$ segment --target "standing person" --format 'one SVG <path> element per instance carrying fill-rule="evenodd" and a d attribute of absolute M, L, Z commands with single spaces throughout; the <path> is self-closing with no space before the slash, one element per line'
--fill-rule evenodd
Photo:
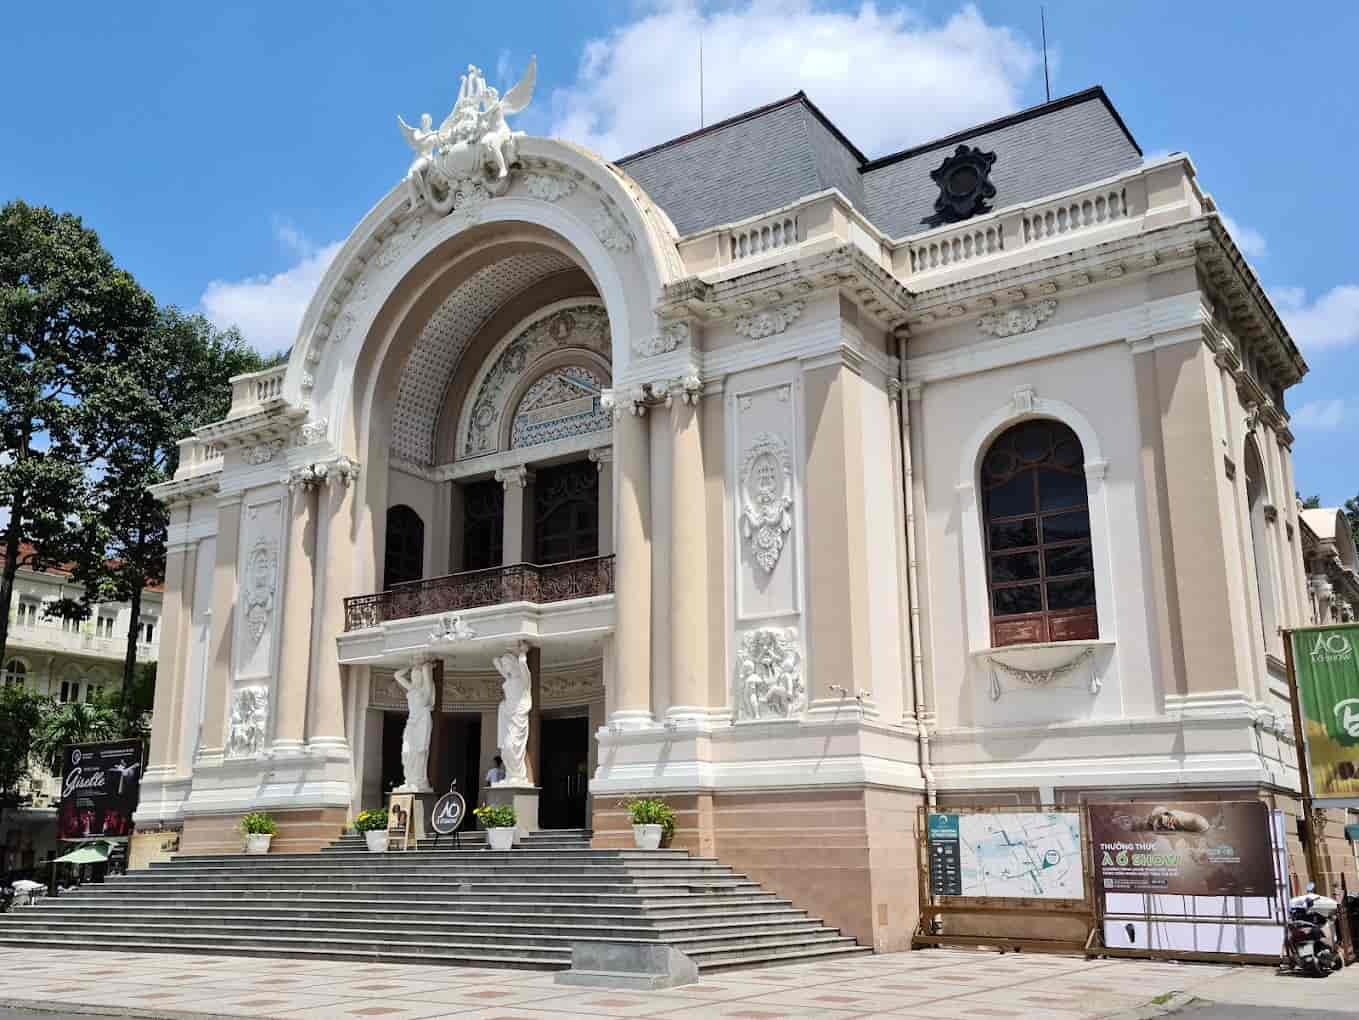
<path fill-rule="evenodd" d="M 486 785 L 490 786 L 504 781 L 506 777 L 506 772 L 503 759 L 500 755 L 495 755 L 493 766 L 486 774 Z"/>

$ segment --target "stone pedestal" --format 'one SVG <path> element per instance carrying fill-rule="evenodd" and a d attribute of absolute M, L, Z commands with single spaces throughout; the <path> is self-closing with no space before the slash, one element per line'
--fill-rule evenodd
<path fill-rule="evenodd" d="M 516 833 L 516 840 L 538 829 L 538 805 L 541 788 L 536 786 L 503 785 L 498 784 L 482 788 L 481 803 L 488 805 L 510 805 L 515 811 L 517 820 Z"/>
<path fill-rule="evenodd" d="M 434 837 L 436 833 L 431 824 L 432 813 L 434 806 L 440 796 L 436 791 L 414 793 L 414 815 L 415 819 L 414 830 L 414 840 Z"/>

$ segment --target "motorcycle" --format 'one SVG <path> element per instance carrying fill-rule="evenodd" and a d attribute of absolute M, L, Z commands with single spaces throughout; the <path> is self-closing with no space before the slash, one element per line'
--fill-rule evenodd
<path fill-rule="evenodd" d="M 1334 942 L 1328 939 L 1326 930 L 1340 907 L 1336 900 L 1314 893 L 1315 885 L 1309 882 L 1307 893 L 1289 900 L 1289 919 L 1286 927 L 1285 948 L 1288 963 L 1291 969 L 1298 970 L 1315 977 L 1325 977 L 1343 967 L 1343 959 Z"/>

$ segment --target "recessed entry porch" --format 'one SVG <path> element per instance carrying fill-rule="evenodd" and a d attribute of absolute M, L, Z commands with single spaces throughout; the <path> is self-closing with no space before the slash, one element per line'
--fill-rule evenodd
<path fill-rule="evenodd" d="M 495 655 L 523 646 L 533 677 L 528 762 L 532 779 L 541 788 L 538 825 L 542 828 L 583 828 L 590 817 L 587 780 L 596 767 L 597 744 L 593 735 L 605 721 L 604 657 L 615 626 L 612 555 L 543 565 L 524 563 L 471 571 L 392 586 L 388 591 L 346 599 L 346 632 L 338 639 L 340 662 L 357 669 L 353 733 L 358 809 L 379 806 L 402 780 L 400 748 L 406 716 L 406 698 L 393 673 L 425 657 L 436 661 L 436 709 L 429 764 L 430 783 L 441 792 L 454 782 L 471 807 L 478 803 L 497 750 L 497 711 L 502 698 L 502 679 L 491 663 Z"/>

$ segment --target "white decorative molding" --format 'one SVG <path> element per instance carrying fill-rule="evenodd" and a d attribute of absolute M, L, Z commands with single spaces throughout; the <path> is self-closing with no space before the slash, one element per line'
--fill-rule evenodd
<path fill-rule="evenodd" d="M 672 406 L 673 400 L 677 397 L 685 404 L 696 404 L 703 394 L 703 382 L 696 374 L 652 382 L 644 385 L 652 401 L 663 402 L 666 407 Z"/>
<path fill-rule="evenodd" d="M 1033 412 L 1036 392 L 1032 386 L 1023 386 L 1013 390 L 1011 401 L 1012 409 L 1016 415 L 1029 414 Z"/>
<path fill-rule="evenodd" d="M 635 338 L 632 344 L 632 351 L 641 357 L 650 357 L 674 351 L 683 343 L 690 342 L 691 328 L 688 322 L 682 321 L 669 324 L 658 334 L 652 336 Z"/>
<path fill-rule="evenodd" d="M 481 70 L 472 65 L 462 77 L 458 101 L 436 131 L 429 113 L 422 114 L 420 128 L 413 128 L 397 117 L 404 137 L 415 154 L 405 178 L 411 211 L 424 203 L 440 215 L 480 205 L 494 195 L 503 194 L 508 187 L 510 168 L 518 162 L 518 140 L 524 133 L 511 131 L 505 117 L 521 112 L 530 103 L 536 80 L 536 60 L 532 59 L 523 79 L 502 98 L 495 88 L 487 86 Z"/>
<path fill-rule="evenodd" d="M 621 390 L 607 388 L 601 392 L 601 408 L 607 412 L 611 412 L 615 421 L 621 420 L 625 407 L 632 416 L 644 416 L 646 412 L 646 403 L 649 395 L 646 387 L 638 385 Z"/>
<path fill-rule="evenodd" d="M 993 701 L 999 700 L 1004 692 L 999 678 L 1002 673 L 1026 689 L 1044 688 L 1070 685 L 1056 684 L 1058 680 L 1065 678 L 1094 656 L 1095 648 L 1087 647 L 1065 662 L 1046 668 L 1026 668 L 1007 662 L 993 655 L 985 657 L 991 668 L 990 696 Z M 1098 694 L 1102 686 L 1102 679 L 1092 666 L 1087 687 L 1090 694 Z"/>
<path fill-rule="evenodd" d="M 440 619 L 438 626 L 431 632 L 427 644 L 445 644 L 471 640 L 477 636 L 477 631 L 471 627 L 459 616 L 455 614 L 444 614 Z"/>
<path fill-rule="evenodd" d="M 793 482 L 791 463 L 786 444 L 782 438 L 771 432 L 762 432 L 755 435 L 744 456 L 740 472 L 741 531 L 749 543 L 752 557 L 765 574 L 772 573 L 778 562 L 787 537 L 792 530 Z"/>
<path fill-rule="evenodd" d="M 224 752 L 225 758 L 240 758 L 253 757 L 264 748 L 268 714 L 269 690 L 264 686 L 245 686 L 234 691 L 230 710 L 229 727 Z"/>
<path fill-rule="evenodd" d="M 253 546 L 247 558 L 244 582 L 245 621 L 251 639 L 256 645 L 261 640 L 269 625 L 274 611 L 278 577 L 278 552 L 275 542 L 261 537 Z"/>
<path fill-rule="evenodd" d="M 738 316 L 732 325 L 736 332 L 753 340 L 757 340 L 783 333 L 801 314 L 805 306 L 804 301 L 796 300 L 782 305 Z"/>
<path fill-rule="evenodd" d="M 343 343 L 349 336 L 357 324 L 357 317 L 353 311 L 346 310 L 334 321 L 329 337 L 329 341 L 338 344 Z"/>
<path fill-rule="evenodd" d="M 256 466 L 270 462 L 283 448 L 285 444 L 283 440 L 272 440 L 242 447 L 242 459 L 248 464 Z"/>
<path fill-rule="evenodd" d="M 1027 305 L 1022 305 L 995 312 L 989 312 L 981 316 L 977 321 L 977 326 L 982 332 L 1000 339 L 1018 334 L 1031 332 L 1053 315 L 1057 308 L 1057 299 L 1049 298 Z"/>
<path fill-rule="evenodd" d="M 541 681 L 541 692 L 544 703 L 551 702 L 562 704 L 579 704 L 600 700 L 604 697 L 603 679 L 598 666 L 588 669 L 544 674 Z"/>
<path fill-rule="evenodd" d="M 549 202 L 555 202 L 574 193 L 578 187 L 576 181 L 570 178 L 553 174 L 531 173 L 523 176 L 525 188 L 532 197 Z"/>
<path fill-rule="evenodd" d="M 736 662 L 735 717 L 739 720 L 794 719 L 805 713 L 807 701 L 802 671 L 802 658 L 796 628 L 769 627 L 747 631 L 742 634 Z"/>
<path fill-rule="evenodd" d="M 511 467 L 498 469 L 494 473 L 494 479 L 502 484 L 503 488 L 507 491 L 513 486 L 521 488 L 525 488 L 532 475 L 528 468 L 522 464 Z"/>
<path fill-rule="evenodd" d="M 328 431 L 328 420 L 324 418 L 319 418 L 303 425 L 300 430 L 301 436 L 304 444 L 316 443 L 324 439 Z"/>
<path fill-rule="evenodd" d="M 631 250 L 633 243 L 632 235 L 617 221 L 614 215 L 606 205 L 601 204 L 594 214 L 592 225 L 596 235 L 605 248 L 618 253 L 625 253 Z"/>
<path fill-rule="evenodd" d="M 426 225 L 423 217 L 415 216 L 408 218 L 386 238 L 375 259 L 377 266 L 382 269 L 390 267 L 413 245 Z M 316 356 L 319 361 L 319 351 Z"/>
<path fill-rule="evenodd" d="M 459 674 L 446 671 L 444 681 L 444 705 L 473 703 L 477 704 L 496 703 L 501 699 L 502 687 L 499 677 L 493 674 Z"/>

